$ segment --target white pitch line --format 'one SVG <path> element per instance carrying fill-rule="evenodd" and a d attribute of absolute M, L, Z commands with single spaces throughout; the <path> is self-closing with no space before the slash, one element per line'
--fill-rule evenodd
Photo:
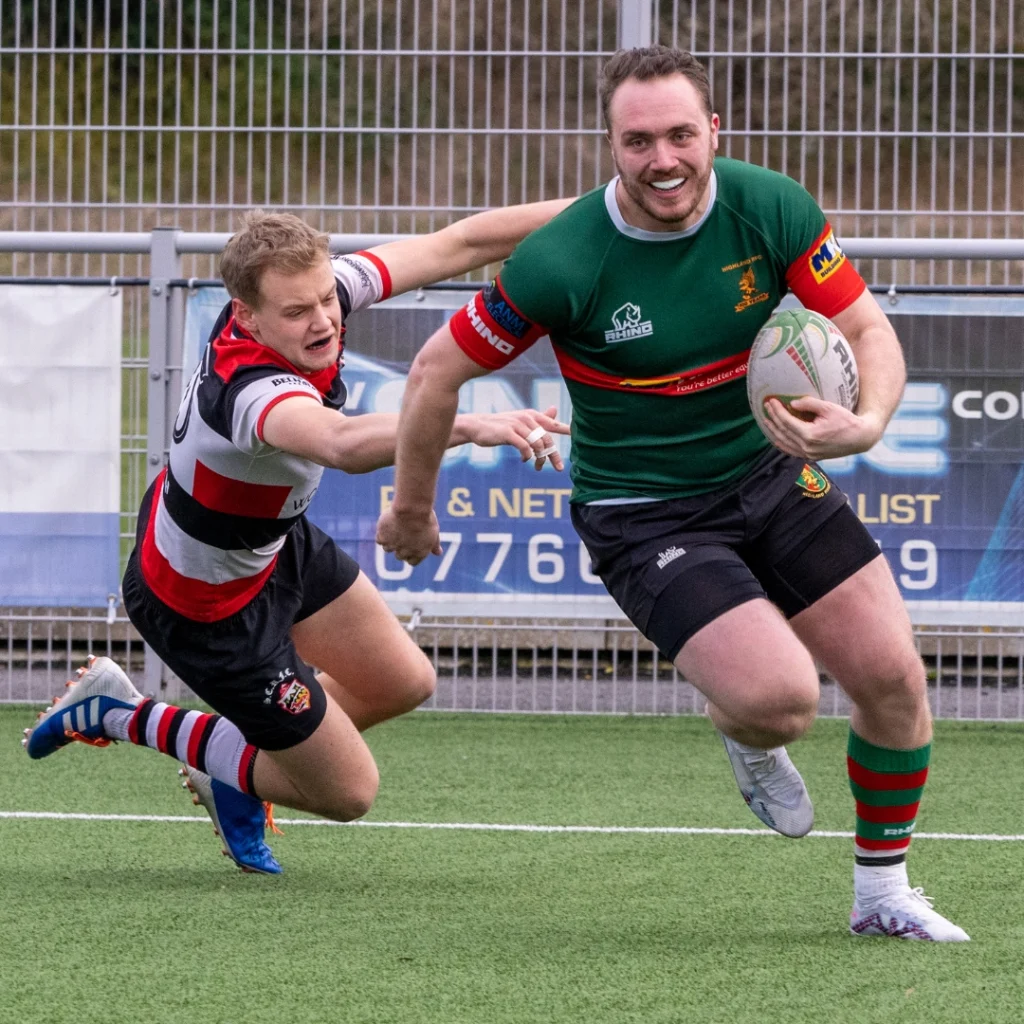
<path fill-rule="evenodd" d="M 595 834 L 694 835 L 777 837 L 778 833 L 765 829 L 698 827 L 668 827 L 504 824 L 498 823 L 457 823 L 364 821 L 339 822 L 322 819 L 279 819 L 277 824 L 293 826 L 317 826 L 493 832 Z M 0 811 L 0 819 L 101 821 L 169 823 L 209 823 L 208 817 L 195 815 L 154 815 L 85 813 L 33 811 Z M 1024 842 L 1024 834 L 972 834 L 923 832 L 914 834 L 914 839 L 1009 842 Z M 808 834 L 808 838 L 854 838 L 855 832 L 815 830 Z"/>

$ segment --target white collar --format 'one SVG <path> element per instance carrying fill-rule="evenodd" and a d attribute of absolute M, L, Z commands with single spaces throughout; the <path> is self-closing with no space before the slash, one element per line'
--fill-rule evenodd
<path fill-rule="evenodd" d="M 616 187 L 619 180 L 618 175 L 607 184 L 605 191 L 605 205 L 609 216 L 619 232 L 634 239 L 653 242 L 669 242 L 693 236 L 702 226 L 712 211 L 717 195 L 717 175 L 713 168 L 710 179 L 710 195 L 708 204 L 699 221 L 683 231 L 673 232 L 650 231 L 630 225 L 623 219 L 616 197 Z"/>

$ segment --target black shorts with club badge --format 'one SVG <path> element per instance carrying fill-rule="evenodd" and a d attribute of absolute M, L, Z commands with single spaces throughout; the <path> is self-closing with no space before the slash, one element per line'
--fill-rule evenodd
<path fill-rule="evenodd" d="M 771 448 L 736 484 L 701 496 L 621 505 L 572 505 L 570 518 L 590 554 L 594 571 L 631 622 L 671 661 L 696 632 L 730 609 L 755 598 L 768 598 L 789 618 L 801 612 L 881 554 L 878 546 L 850 507 L 843 493 L 818 466 Z"/>
<path fill-rule="evenodd" d="M 299 656 L 290 637 L 291 627 L 329 604 L 355 583 L 360 567 L 325 533 L 302 517 L 289 532 L 274 568 L 260 592 L 237 613 L 210 623 L 186 618 L 159 600 L 143 579 L 136 554 L 149 517 L 152 495 L 148 493 L 140 509 L 137 546 L 130 556 L 122 584 L 123 601 L 130 620 L 154 651 L 199 697 L 238 727 L 249 743 L 266 750 L 287 749 L 310 737 L 325 716 L 327 698 L 312 669 Z"/>

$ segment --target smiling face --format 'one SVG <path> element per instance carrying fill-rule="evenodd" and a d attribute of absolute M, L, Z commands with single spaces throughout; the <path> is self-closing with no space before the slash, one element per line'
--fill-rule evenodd
<path fill-rule="evenodd" d="M 331 367 L 339 358 L 342 317 L 333 270 L 328 258 L 324 256 L 323 260 L 307 270 L 287 274 L 272 268 L 265 270 L 260 280 L 260 299 L 258 307 L 250 306 L 237 297 L 233 299 L 234 314 L 240 326 L 261 343 L 273 349 L 304 373 L 311 373 Z"/>
<path fill-rule="evenodd" d="M 608 138 L 620 180 L 615 194 L 624 220 L 633 226 L 652 231 L 682 231 L 698 222 L 707 209 L 714 156 L 718 143 L 719 116 L 709 115 L 694 85 L 681 73 L 641 81 L 630 77 L 617 87 L 608 106 Z"/>

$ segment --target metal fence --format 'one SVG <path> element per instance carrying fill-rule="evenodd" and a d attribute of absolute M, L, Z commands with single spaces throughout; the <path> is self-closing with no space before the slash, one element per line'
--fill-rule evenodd
<path fill-rule="evenodd" d="M 0 229 L 136 231 L 171 223 L 191 231 L 228 231 L 241 211 L 259 204 L 296 210 L 328 231 L 401 233 L 430 230 L 474 209 L 592 189 L 612 174 L 596 93 L 600 63 L 619 45 L 659 41 L 688 48 L 707 62 L 723 124 L 723 153 L 774 167 L 799 179 L 818 197 L 841 237 L 1014 238 L 1024 235 L 1024 182 L 1016 171 L 1024 157 L 1024 19 L 1012 0 L 614 0 L 65 0 L 0 0 Z M 877 283 L 1021 283 L 1019 261 L 895 263 L 886 259 L 862 268 Z M 84 269 L 80 256 L 19 257 L 11 272 L 65 273 Z M 106 257 L 83 264 L 96 272 L 132 272 L 132 263 Z M 209 276 L 208 261 L 186 271 Z"/>
<path fill-rule="evenodd" d="M 404 616 L 439 673 L 438 691 L 427 706 L 438 709 L 580 713 L 700 713 L 704 699 L 623 619 L 577 621 L 456 615 Z M 182 261 L 190 254 L 218 252 L 227 236 L 158 230 L 151 234 L 0 233 L 0 251 L 132 251 L 144 257 L 146 278 L 108 282 L 124 295 L 122 553 L 126 556 L 134 537 L 135 515 L 143 490 L 164 460 L 181 382 L 183 323 L 181 302 L 191 283 L 181 276 Z M 0 608 L 0 702 L 46 700 L 88 652 L 114 655 L 150 691 L 178 699 L 184 692 L 178 680 L 166 677 L 119 610 Z M 918 643 L 930 672 L 932 709 L 943 717 L 1024 720 L 1024 623 L 979 629 L 941 627 L 924 623 L 916 627 Z M 883 257 L 989 256 L 1024 257 L 1024 241 L 980 242 L 849 238 L 846 249 L 860 261 Z M 846 715 L 849 701 L 831 681 L 823 678 L 822 715 Z M 335 236 L 334 249 L 351 250 L 378 240 L 365 236 Z"/>
<path fill-rule="evenodd" d="M 216 235 L 182 252 L 167 231 L 155 263 L 147 231 L 168 223 L 193 232 L 230 232 L 240 212 L 255 205 L 292 209 L 330 232 L 394 234 L 432 229 L 482 207 L 585 191 L 612 174 L 597 98 L 598 68 L 617 46 L 659 41 L 687 48 L 707 62 L 722 123 L 723 153 L 781 169 L 804 183 L 819 200 L 866 277 L 875 284 L 1023 284 L 1024 182 L 1015 171 L 1024 155 L 1024 19 L 1009 0 L 599 0 L 0 0 L 0 228 L 37 237 L 0 250 L 0 275 L 138 278 L 116 284 L 125 294 L 123 539 L 127 547 L 142 486 L 162 457 L 164 426 L 176 403 L 181 285 L 191 276 L 213 277 Z M 443 677 L 433 706 L 540 710 L 699 711 L 697 695 L 622 621 L 547 624 L 454 619 L 421 622 L 417 632 Z M 125 621 L 94 610 L 0 609 L 0 700 L 42 699 L 88 649 L 115 654 L 142 674 L 144 652 Z M 1021 630 L 960 633 L 921 629 L 919 638 L 933 676 L 936 712 L 958 717 L 1022 717 Z M 42 232 L 103 232 L 106 245 L 87 247 Z M 842 695 L 829 688 L 822 703 L 825 713 L 845 713 Z"/>

